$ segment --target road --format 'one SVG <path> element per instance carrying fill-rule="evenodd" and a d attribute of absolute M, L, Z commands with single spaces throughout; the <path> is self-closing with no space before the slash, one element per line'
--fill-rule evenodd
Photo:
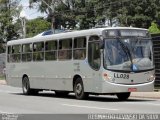
<path fill-rule="evenodd" d="M 76 100 L 73 94 L 72 94 L 67 97 L 60 98 L 55 96 L 53 92 L 49 91 L 45 91 L 40 93 L 36 96 L 26 96 L 22 94 L 22 92 L 21 88 L 16 88 L 5 85 L 0 85 L 0 113 L 3 114 L 39 114 L 41 119 L 46 115 L 49 117 L 47 114 L 97 114 L 107 114 L 111 113 L 115 114 L 119 113 L 120 114 L 149 114 L 153 113 L 154 114 L 160 114 L 160 100 L 158 99 L 135 98 L 129 98 L 128 101 L 120 101 L 114 96 L 90 96 L 88 100 Z M 77 120 L 78 120 L 83 117 L 87 117 L 85 116 L 81 116 L 79 115 L 79 117 L 75 116 Z M 74 117 L 74 115 L 71 116 Z M 42 116 L 43 113 L 43 117 Z"/>

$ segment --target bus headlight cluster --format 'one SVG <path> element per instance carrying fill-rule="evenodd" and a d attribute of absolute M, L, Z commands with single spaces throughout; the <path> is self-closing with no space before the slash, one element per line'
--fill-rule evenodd
<path fill-rule="evenodd" d="M 148 80 L 150 82 L 151 82 L 155 80 L 155 76 L 153 75 L 151 75 Z"/>
<path fill-rule="evenodd" d="M 107 73 L 104 73 L 103 76 L 104 80 L 111 81 L 112 80 L 112 76 L 111 78 Z"/>

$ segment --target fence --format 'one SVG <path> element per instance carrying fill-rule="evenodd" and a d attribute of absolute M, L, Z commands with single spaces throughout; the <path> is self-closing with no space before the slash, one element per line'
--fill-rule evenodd
<path fill-rule="evenodd" d="M 155 67 L 155 74 L 156 78 L 155 83 L 155 88 L 160 88 L 160 34 L 152 34 L 153 48 L 154 59 Z"/>

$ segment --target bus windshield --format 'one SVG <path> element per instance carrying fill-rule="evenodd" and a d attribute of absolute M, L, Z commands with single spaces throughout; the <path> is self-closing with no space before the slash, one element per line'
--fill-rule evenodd
<path fill-rule="evenodd" d="M 104 68 L 110 70 L 131 71 L 130 72 L 147 70 L 149 69 L 153 69 L 154 65 L 153 67 L 152 49 L 152 43 L 150 39 L 134 37 L 128 37 L 124 38 L 117 38 L 105 39 L 105 43 L 104 58 Z"/>

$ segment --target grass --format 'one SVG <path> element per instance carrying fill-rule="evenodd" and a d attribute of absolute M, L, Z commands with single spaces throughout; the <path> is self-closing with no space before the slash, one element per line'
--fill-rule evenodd
<path fill-rule="evenodd" d="M 5 75 L 0 75 L 0 80 L 5 80 Z"/>

